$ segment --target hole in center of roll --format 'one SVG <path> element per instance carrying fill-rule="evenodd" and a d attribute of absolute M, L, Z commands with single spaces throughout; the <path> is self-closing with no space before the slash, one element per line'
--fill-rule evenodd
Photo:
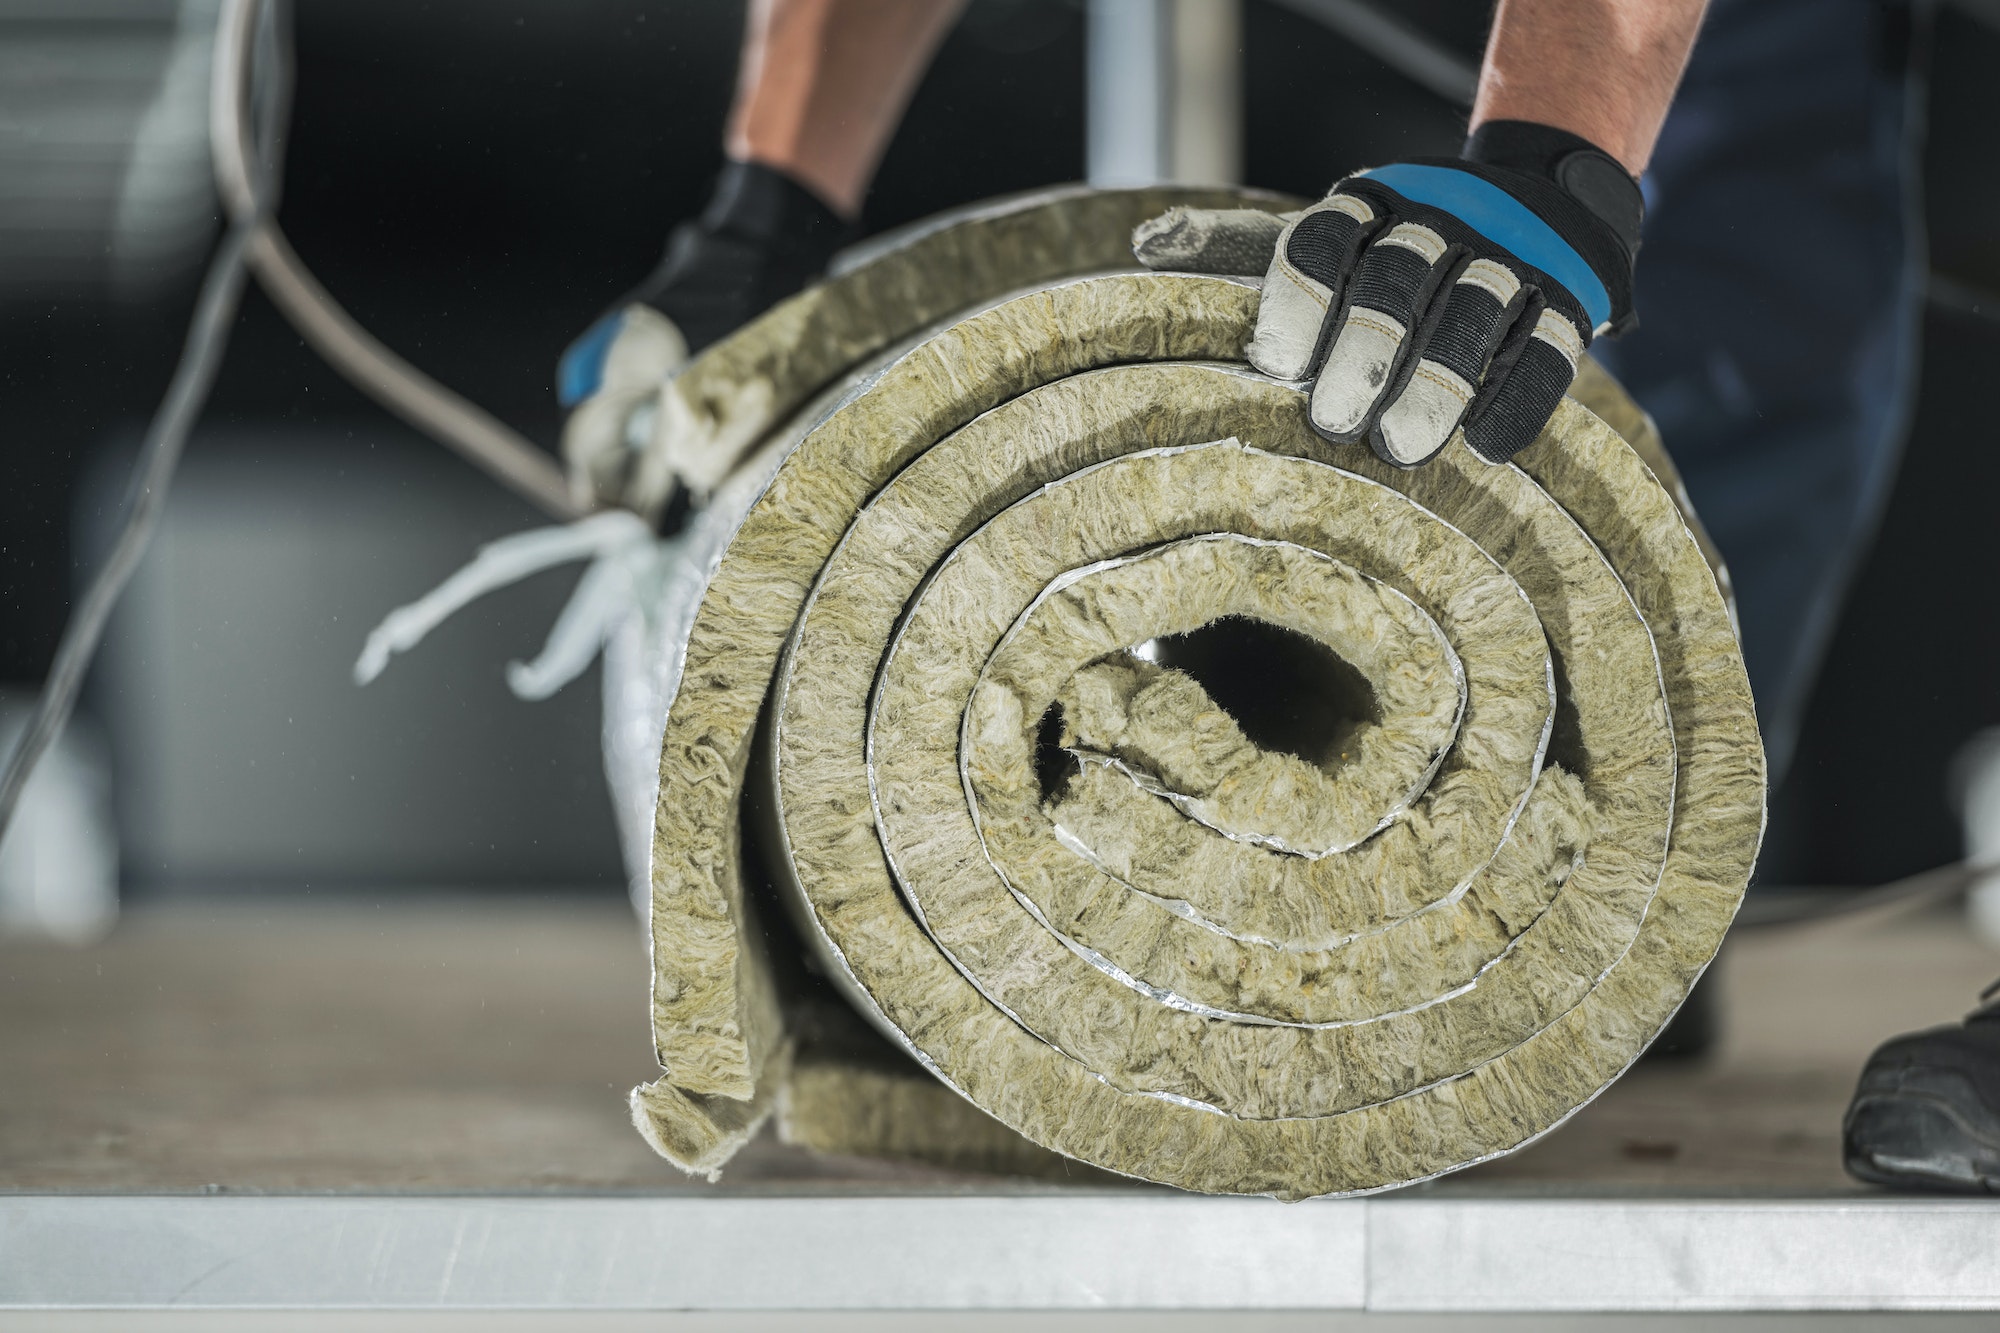
<path fill-rule="evenodd" d="M 1337 770 L 1352 751 L 1352 740 L 1363 728 L 1382 722 L 1381 706 L 1364 674 L 1325 645 L 1301 633 L 1260 620 L 1230 615 L 1188 632 L 1150 639 L 1133 650 L 1137 656 L 1194 677 L 1217 706 L 1229 714 L 1249 741 L 1263 749 L 1287 753 L 1329 772 Z"/>
<path fill-rule="evenodd" d="M 1064 715 L 1062 706 L 1058 703 L 1049 706 L 1038 723 L 1034 759 L 1035 773 L 1041 797 L 1044 802 L 1061 799 L 1066 794 L 1076 771 L 1076 761 L 1062 746 Z"/>

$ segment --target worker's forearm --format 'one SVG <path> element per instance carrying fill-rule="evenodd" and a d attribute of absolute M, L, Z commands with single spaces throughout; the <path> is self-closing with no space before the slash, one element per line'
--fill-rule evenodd
<path fill-rule="evenodd" d="M 1521 120 L 1554 126 L 1585 138 L 1619 160 L 1635 177 L 1644 170 L 1685 66 L 1707 0 L 1500 0 L 1493 22 L 1471 123 L 1473 129 L 1490 120 Z"/>
<path fill-rule="evenodd" d="M 856 217 L 875 169 L 919 80 L 964 0 L 752 0 L 740 78 L 725 142 L 730 156 L 782 170 L 848 218 Z"/>

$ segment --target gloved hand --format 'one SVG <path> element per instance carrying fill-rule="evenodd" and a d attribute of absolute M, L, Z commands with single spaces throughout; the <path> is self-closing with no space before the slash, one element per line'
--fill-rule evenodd
<path fill-rule="evenodd" d="M 662 384 L 685 360 L 815 280 L 848 234 L 847 224 L 809 192 L 779 172 L 757 164 L 733 162 L 726 165 L 710 203 L 699 219 L 676 228 L 659 269 L 579 337 L 563 354 L 558 367 L 558 400 L 572 411 L 564 428 L 563 449 L 573 494 L 582 506 L 622 505 L 656 521 L 670 496 L 641 492 L 643 474 L 661 478 L 660 470 L 638 468 L 640 455 L 657 448 L 655 407 Z"/>
<path fill-rule="evenodd" d="M 1274 240 L 1249 361 L 1268 375 L 1312 383 L 1309 413 L 1315 430 L 1338 443 L 1367 440 L 1379 458 L 1396 466 L 1415 467 L 1438 455 L 1461 426 L 1471 448 L 1488 462 L 1504 463 L 1538 436 L 1574 378 L 1578 360 L 1597 334 L 1633 328 L 1632 278 L 1643 210 L 1639 186 L 1618 162 L 1574 134 L 1530 123 L 1500 121 L 1480 126 L 1459 160 L 1421 160 L 1360 172 L 1341 181 L 1323 201 L 1293 216 L 1172 212 L 1135 232 L 1135 253 L 1149 266 L 1244 272 L 1243 256 Z"/>

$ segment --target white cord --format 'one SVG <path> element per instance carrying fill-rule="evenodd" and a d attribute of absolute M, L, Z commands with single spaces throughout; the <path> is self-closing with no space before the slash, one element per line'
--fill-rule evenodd
<path fill-rule="evenodd" d="M 314 350 L 356 385 L 394 413 L 440 441 L 555 518 L 575 519 L 584 513 L 571 496 L 560 466 L 546 453 L 489 414 L 415 369 L 360 326 L 331 296 L 297 257 L 271 212 L 258 219 L 253 202 L 277 176 L 275 142 L 259 157 L 250 126 L 252 57 L 266 0 L 225 0 L 219 17 L 210 124 L 215 173 L 225 210 L 235 223 L 255 222 L 248 249 L 248 263 L 269 296 Z"/>
<path fill-rule="evenodd" d="M 150 424 L 135 467 L 124 521 L 109 553 L 64 630 L 33 716 L 0 772 L 0 836 L 3 840 L 32 774 L 69 719 L 109 617 L 149 545 L 190 429 L 201 411 L 218 370 L 245 281 L 247 248 L 255 233 L 260 209 L 254 199 L 249 212 L 230 227 L 213 257 L 199 295 L 182 355 L 166 394 Z"/>

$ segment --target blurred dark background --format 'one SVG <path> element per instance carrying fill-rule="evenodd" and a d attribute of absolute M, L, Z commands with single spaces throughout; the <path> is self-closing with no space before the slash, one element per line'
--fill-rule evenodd
<path fill-rule="evenodd" d="M 131 885 L 451 882 L 616 888 L 620 878 L 598 762 L 595 677 L 538 706 L 506 694 L 504 660 L 533 653 L 575 573 L 556 571 L 487 601 L 363 691 L 345 673 L 373 619 L 449 574 L 478 543 L 540 520 L 382 413 L 319 361 L 252 288 L 155 562 L 122 617 L 90 703 L 110 723 Z M 655 263 L 668 229 L 703 204 L 733 80 L 741 7 L 712 0 L 297 0 L 296 92 L 281 218 L 297 249 L 337 298 L 385 343 L 550 448 L 560 428 L 551 375 L 561 346 Z M 1847 604 L 1791 778 L 1775 802 L 1765 882 L 1843 884 L 1879 881 L 1957 857 L 1961 839 L 1944 780 L 1949 757 L 1976 730 L 2000 722 L 2000 629 L 1983 546 L 2000 468 L 1987 406 L 2000 352 L 2000 195 L 1991 131 L 2000 120 L 2000 31 L 1949 7 L 1937 15 L 1926 172 L 1933 268 L 1942 278 L 1929 311 L 1918 414 L 1889 514 Z M 0 363 L 9 440 L 0 457 L 0 680 L 30 689 L 47 668 L 81 565 L 122 495 L 122 460 L 167 383 L 203 252 L 158 227 L 149 252 L 128 225 L 13 204 L 1 227 Z M 1084 174 L 1084 15 L 1065 0 L 974 0 L 923 85 L 866 207 L 872 230 L 956 204 Z M 1347 168 L 1414 153 L 1456 151 L 1463 114 L 1290 8 L 1245 0 L 1247 182 L 1312 195 Z M 0 71 L 51 106 L 123 60 L 137 122 L 172 51 L 196 59 L 186 8 L 140 0 L 4 0 L 0 9 Z M 0 130 L 0 174 L 73 205 L 83 187 L 55 170 L 49 138 Z M 1401 15 L 1474 60 L 1488 7 L 1476 0 L 1400 4 Z M 109 210 L 132 209 L 129 169 Z"/>

